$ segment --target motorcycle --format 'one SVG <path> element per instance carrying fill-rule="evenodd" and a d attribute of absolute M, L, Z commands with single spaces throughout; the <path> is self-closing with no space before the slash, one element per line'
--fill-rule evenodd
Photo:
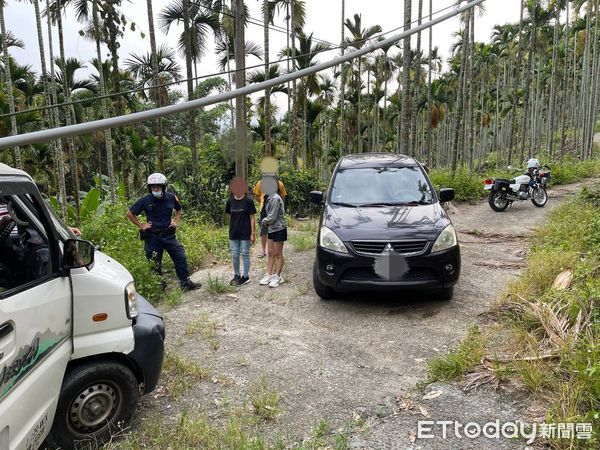
<path fill-rule="evenodd" d="M 510 180 L 498 178 L 489 178 L 484 181 L 484 190 L 489 190 L 490 192 L 488 201 L 491 208 L 497 212 L 501 212 L 505 210 L 516 201 L 520 201 L 531 200 L 534 205 L 538 207 L 544 207 L 548 199 L 546 188 L 548 181 L 551 177 L 551 169 L 547 166 L 542 166 L 545 170 L 541 168 L 536 168 L 525 170 L 509 166 L 508 169 L 523 174 Z"/>

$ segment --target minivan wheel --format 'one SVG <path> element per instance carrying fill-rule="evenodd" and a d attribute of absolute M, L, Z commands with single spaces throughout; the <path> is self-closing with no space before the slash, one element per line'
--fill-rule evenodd
<path fill-rule="evenodd" d="M 318 272 L 318 264 L 316 258 L 313 265 L 313 286 L 315 291 L 320 298 L 324 300 L 328 300 L 334 298 L 335 294 L 335 291 L 329 287 L 324 285 L 320 280 Z"/>
<path fill-rule="evenodd" d="M 138 382 L 131 370 L 122 364 L 108 361 L 100 363 L 88 363 L 77 367 L 67 373 L 63 381 L 53 425 L 47 440 L 54 446 L 64 449 L 71 449 L 77 447 L 80 441 L 98 443 L 106 442 L 112 435 L 126 427 L 130 421 L 134 412 L 138 397 Z"/>

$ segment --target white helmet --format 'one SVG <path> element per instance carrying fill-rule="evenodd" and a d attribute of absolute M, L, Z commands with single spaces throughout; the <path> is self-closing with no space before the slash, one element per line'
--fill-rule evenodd
<path fill-rule="evenodd" d="M 530 158 L 527 164 L 527 168 L 529 169 L 533 168 L 538 169 L 540 168 L 540 164 L 538 160 L 539 159 L 532 158 L 531 160 Z"/>
<path fill-rule="evenodd" d="M 149 175 L 147 180 L 147 184 L 148 186 L 153 185 L 162 185 L 166 187 L 168 183 L 167 180 L 166 176 L 161 173 L 154 173 L 150 175 Z"/>

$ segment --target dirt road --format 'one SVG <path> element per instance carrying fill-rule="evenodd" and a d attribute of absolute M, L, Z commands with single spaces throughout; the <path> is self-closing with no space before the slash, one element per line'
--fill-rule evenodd
<path fill-rule="evenodd" d="M 579 189 L 581 185 L 567 185 L 550 189 L 547 208 L 536 208 L 529 202 L 520 202 L 504 213 L 494 213 L 486 203 L 450 206 L 450 215 L 459 234 L 463 259 L 461 279 L 450 302 L 421 298 L 417 295 L 351 296 L 333 301 L 322 301 L 315 295 L 310 281 L 314 250 L 297 253 L 288 247 L 286 251 L 285 283 L 277 289 L 259 286 L 258 281 L 264 270 L 264 262 L 252 256 L 251 284 L 244 286 L 235 294 L 212 295 L 203 290 L 186 295 L 183 303 L 165 313 L 168 351 L 211 368 L 215 382 L 204 381 L 195 385 L 177 402 L 168 396 L 146 396 L 141 409 L 142 416 L 161 415 L 172 418 L 181 410 L 201 412 L 216 422 L 226 419 L 233 406 L 240 405 L 247 399 L 250 386 L 263 375 L 268 384 L 281 395 L 277 419 L 259 426 L 259 432 L 270 437 L 282 437 L 291 442 L 299 442 L 308 437 L 321 418 L 329 421 L 333 432 L 349 422 L 353 424 L 349 433 L 349 445 L 354 448 L 514 448 L 524 447 L 511 441 L 445 441 L 441 439 L 412 441 L 420 415 L 398 409 L 400 399 L 412 394 L 427 410 L 428 420 L 458 419 L 466 421 L 517 420 L 520 413 L 519 403 L 502 401 L 494 395 L 465 394 L 447 385 L 426 387 L 426 392 L 439 389 L 444 393 L 433 400 L 422 400 L 414 385 L 426 378 L 426 360 L 444 354 L 466 336 L 467 329 L 481 320 L 478 315 L 487 310 L 492 299 L 500 293 L 509 279 L 517 276 L 529 246 L 528 237 L 553 208 Z M 217 322 L 215 339 L 219 346 L 211 344 L 197 334 L 186 334 L 186 325 L 200 319 Z M 211 269 L 210 273 L 230 278 L 229 267 Z M 207 270 L 194 274 L 194 279 L 206 279 Z"/>

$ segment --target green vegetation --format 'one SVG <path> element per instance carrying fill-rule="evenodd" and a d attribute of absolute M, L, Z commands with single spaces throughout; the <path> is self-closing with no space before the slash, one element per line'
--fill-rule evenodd
<path fill-rule="evenodd" d="M 276 390 L 269 387 L 266 381 L 265 375 L 261 374 L 258 380 L 250 387 L 249 400 L 253 410 L 256 416 L 264 420 L 270 420 L 275 418 L 279 413 L 278 405 L 280 400 L 280 395 Z"/>
<path fill-rule="evenodd" d="M 137 228 L 125 218 L 125 213 L 130 205 L 120 202 L 115 205 L 104 205 L 102 209 L 98 209 L 98 214 L 86 221 L 82 227 L 83 237 L 99 245 L 101 250 L 125 266 L 132 274 L 136 283 L 136 289 L 150 301 L 156 304 L 165 296 L 161 286 L 160 277 L 152 272 L 152 264 L 147 261 L 143 248 L 143 242 L 139 238 L 139 233 Z M 229 243 L 226 229 L 209 225 L 199 219 L 186 217 L 182 221 L 177 233 L 178 238 L 185 248 L 188 260 L 188 264 L 191 270 L 202 265 L 208 257 L 213 258 L 225 258 L 227 254 Z M 166 252 L 163 257 L 163 272 L 174 274 L 174 269 L 170 258 Z M 169 294 L 172 304 L 176 303 L 176 296 Z"/>
<path fill-rule="evenodd" d="M 219 343 L 216 337 L 216 332 L 218 325 L 218 323 L 209 319 L 207 314 L 203 313 L 200 318 L 191 322 L 186 325 L 185 332 L 186 335 L 199 334 L 201 335 L 203 339 L 207 342 L 212 350 L 217 350 L 219 347 Z"/>
<path fill-rule="evenodd" d="M 547 406 L 546 423 L 593 423 L 594 433 L 592 441 L 550 440 L 552 448 L 594 448 L 600 441 L 600 315 L 597 303 L 600 296 L 600 188 L 585 189 L 574 199 L 553 211 L 549 222 L 536 235 L 526 269 L 518 280 L 509 285 L 505 296 L 492 308 L 502 333 L 485 329 L 474 336 L 472 331 L 456 351 L 443 358 L 432 360 L 429 365 L 431 381 L 459 379 L 467 372 L 482 370 L 489 378 L 501 382 L 509 379 L 518 381 L 522 387 Z M 562 287 L 552 285 L 559 274 L 570 274 L 573 278 Z M 479 366 L 479 360 L 485 354 L 492 370 Z"/>
<path fill-rule="evenodd" d="M 499 166 L 495 155 L 491 154 L 489 160 L 481 167 L 485 170 L 479 173 L 472 171 L 466 167 L 460 167 L 453 177 L 450 169 L 435 169 L 430 171 L 429 175 L 435 188 L 449 187 L 455 189 L 455 198 L 459 201 L 470 201 L 485 197 L 489 193 L 483 189 L 483 180 L 492 177 L 513 179 L 514 174 L 507 170 L 505 166 Z M 552 177 L 550 181 L 550 186 L 572 183 L 600 174 L 600 159 L 594 159 L 581 161 L 573 158 L 566 158 L 559 162 L 546 159 L 542 156 L 539 162 L 550 165 L 552 172 Z"/>
<path fill-rule="evenodd" d="M 184 394 L 195 384 L 210 377 L 211 373 L 211 369 L 200 366 L 196 362 L 188 360 L 172 352 L 166 352 L 161 375 L 166 381 L 166 385 L 168 394 L 175 399 L 179 398 Z"/>
<path fill-rule="evenodd" d="M 435 358 L 428 362 L 429 382 L 454 380 L 472 369 L 479 364 L 484 352 L 484 346 L 485 342 L 478 328 L 473 326 L 468 332 L 468 336 L 459 346 L 457 350 L 443 357 Z"/>
<path fill-rule="evenodd" d="M 295 252 L 300 252 L 315 248 L 316 242 L 316 234 L 308 234 L 299 232 L 290 236 L 290 242 Z"/>

